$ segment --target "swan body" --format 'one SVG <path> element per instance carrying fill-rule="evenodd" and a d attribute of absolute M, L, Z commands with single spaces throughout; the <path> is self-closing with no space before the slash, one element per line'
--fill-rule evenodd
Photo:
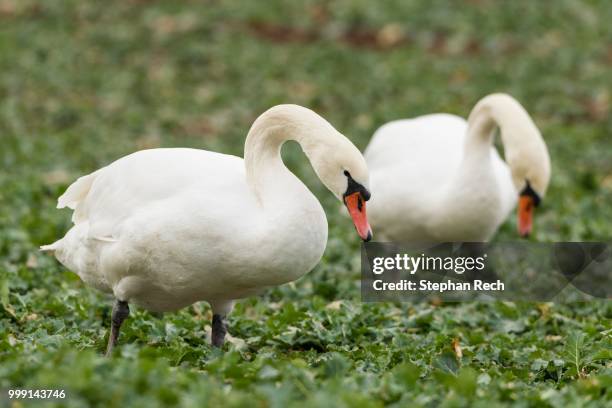
<path fill-rule="evenodd" d="M 53 251 L 60 262 L 79 275 L 84 282 L 100 290 L 113 293 L 117 301 L 134 303 L 152 311 L 173 311 L 202 300 L 209 301 L 215 314 L 224 316 L 230 311 L 234 300 L 256 294 L 269 287 L 298 279 L 318 263 L 326 247 L 328 226 L 325 213 L 319 202 L 306 186 L 285 167 L 280 156 L 280 146 L 288 139 L 296 140 L 302 147 L 322 181 L 340 198 L 347 190 L 349 182 L 344 172 L 350 171 L 351 178 L 366 190 L 368 174 L 364 159 L 356 148 L 321 117 L 308 109 L 293 105 L 279 105 L 262 114 L 251 127 L 245 146 L 245 160 L 239 157 L 196 149 L 178 148 L 144 150 L 126 156 L 93 173 L 80 178 L 58 199 L 58 208 L 73 208 L 73 226 L 61 240 L 42 249 Z"/>
<path fill-rule="evenodd" d="M 147 149 L 129 155 L 86 177 L 82 182 L 90 184 L 89 190 L 75 209 L 75 225 L 57 247 L 56 256 L 70 269 L 76 271 L 85 282 L 101 290 L 114 293 L 117 298 L 127 299 L 152 311 L 170 311 L 179 309 L 199 300 L 222 301 L 248 296 L 268 287 L 297 279 L 317 264 L 325 248 L 327 237 L 327 220 L 319 201 L 300 183 L 289 183 L 288 187 L 296 201 L 294 205 L 272 202 L 269 210 L 258 205 L 246 182 L 243 160 L 238 157 L 194 149 Z"/>
<path fill-rule="evenodd" d="M 529 185 L 540 198 L 544 196 L 550 176 L 550 164 L 546 147 L 537 129 L 521 105 L 508 95 L 494 94 L 482 99 L 473 110 L 468 120 L 449 114 L 434 114 L 387 123 L 377 130 L 364 153 L 370 172 L 373 197 L 368 208 L 370 220 L 379 237 L 387 240 L 411 242 L 431 242 L 488 241 L 516 205 L 517 199 Z M 507 162 L 502 159 L 492 143 L 494 129 L 500 127 Z"/>

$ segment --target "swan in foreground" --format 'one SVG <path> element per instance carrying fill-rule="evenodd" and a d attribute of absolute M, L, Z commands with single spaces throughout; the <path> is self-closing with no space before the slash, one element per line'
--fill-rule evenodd
<path fill-rule="evenodd" d="M 364 154 L 370 171 L 373 198 L 368 207 L 370 221 L 379 238 L 396 241 L 416 242 L 431 242 L 488 241 L 518 202 L 518 231 L 521 236 L 530 235 L 534 209 L 545 195 L 550 177 L 550 160 L 546 146 L 539 131 L 524 108 L 511 96 L 504 94 L 492 94 L 479 101 L 470 114 L 467 123 L 463 118 L 448 114 L 434 114 L 387 123 L 377 130 Z M 505 156 L 505 162 L 499 156 L 493 144 L 495 128 L 500 129 Z"/>
<path fill-rule="evenodd" d="M 366 215 L 365 201 L 369 199 L 367 166 L 359 150 L 324 119 L 309 109 L 294 105 L 279 105 L 263 113 L 253 124 L 246 138 L 244 158 L 196 149 L 178 148 L 143 150 L 124 157 L 74 182 L 58 200 L 58 208 L 72 208 L 74 225 L 62 239 L 41 249 L 53 252 L 61 263 L 78 274 L 84 282 L 115 297 L 107 352 L 109 356 L 117 341 L 121 325 L 129 313 L 128 302 L 155 312 L 173 311 L 203 300 L 209 302 L 213 310 L 211 342 L 215 346 L 222 346 L 226 332 L 225 318 L 232 308 L 234 300 L 259 293 L 269 287 L 294 281 L 315 267 L 323 255 L 327 240 L 328 228 L 326 216 L 318 200 L 298 178 L 284 166 L 280 153 L 282 144 L 288 140 L 297 141 L 310 161 L 317 175 L 329 190 L 346 205 L 360 237 L 367 242 L 372 235 Z"/>

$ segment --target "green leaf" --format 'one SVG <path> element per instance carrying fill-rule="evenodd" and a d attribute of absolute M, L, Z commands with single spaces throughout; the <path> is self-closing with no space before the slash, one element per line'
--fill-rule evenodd
<path fill-rule="evenodd" d="M 6 279 L 3 275 L 0 279 L 0 304 L 5 307 L 9 304 L 9 284 L 8 279 Z"/>
<path fill-rule="evenodd" d="M 538 358 L 533 361 L 530 367 L 532 371 L 539 371 L 544 369 L 548 366 L 549 362 L 545 360 L 541 359 Z"/>
<path fill-rule="evenodd" d="M 396 380 L 401 384 L 405 386 L 410 386 L 415 384 L 418 380 L 421 374 L 421 369 L 413 363 L 409 362 L 404 363 L 400 364 L 393 368 L 393 373 Z"/>
<path fill-rule="evenodd" d="M 477 383 L 478 385 L 487 386 L 491 381 L 491 376 L 487 373 L 483 373 L 478 376 Z"/>
<path fill-rule="evenodd" d="M 470 397 L 474 395 L 476 391 L 477 387 L 477 383 L 478 375 L 475 370 L 470 367 L 463 367 L 459 372 L 457 377 L 454 383 L 453 388 L 461 395 L 466 397 Z"/>
<path fill-rule="evenodd" d="M 5 311 L 11 316 L 15 319 L 17 319 L 17 317 L 14 309 L 9 302 L 9 298 L 10 290 L 8 279 L 2 277 L 0 281 L 0 303 Z"/>
<path fill-rule="evenodd" d="M 444 373 L 451 374 L 456 376 L 458 371 L 460 367 L 459 363 L 454 353 L 450 351 L 446 351 L 436 358 L 434 365 L 436 368 Z"/>
<path fill-rule="evenodd" d="M 575 331 L 568 337 L 564 350 L 563 355 L 565 362 L 571 367 L 568 371 L 568 375 L 575 376 L 581 376 L 584 365 L 585 334 L 583 332 Z"/>

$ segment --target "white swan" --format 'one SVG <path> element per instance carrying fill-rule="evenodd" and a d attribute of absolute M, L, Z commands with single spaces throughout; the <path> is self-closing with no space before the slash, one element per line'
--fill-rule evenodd
<path fill-rule="evenodd" d="M 326 246 L 328 228 L 325 214 L 317 199 L 298 178 L 284 166 L 280 153 L 281 145 L 288 140 L 298 141 L 316 173 L 329 190 L 345 203 L 361 238 L 369 241 L 371 232 L 366 216 L 365 201 L 369 199 L 367 166 L 359 150 L 320 116 L 308 109 L 294 105 L 279 105 L 263 113 L 253 124 L 246 139 L 244 158 L 196 149 L 155 149 L 136 152 L 77 180 L 58 200 L 58 208 L 68 207 L 74 210 L 72 219 L 75 224 L 61 240 L 40 249 L 53 251 L 60 262 L 79 275 L 84 282 L 98 289 L 113 293 L 116 298 L 107 352 L 111 354 L 122 322 L 129 314 L 128 301 L 152 311 L 173 311 L 202 300 L 209 301 L 213 310 L 212 344 L 222 346 L 226 329 L 223 319 L 231 311 L 234 300 L 258 293 L 266 288 L 298 279 L 318 264 Z"/>
<path fill-rule="evenodd" d="M 433 114 L 411 119 L 394 121 L 384 125 L 376 131 L 364 154 L 370 171 L 373 198 L 368 207 L 370 221 L 379 238 L 396 241 L 446 242 L 463 241 L 488 241 L 514 207 L 519 196 L 518 230 L 521 236 L 531 233 L 533 209 L 545 195 L 550 177 L 550 161 L 547 149 L 538 129 L 522 106 L 514 98 L 504 94 L 492 94 L 479 101 L 470 114 L 467 123 L 463 118 L 448 114 Z M 499 126 L 505 154 L 505 162 L 501 159 L 493 145 L 494 131 Z"/>

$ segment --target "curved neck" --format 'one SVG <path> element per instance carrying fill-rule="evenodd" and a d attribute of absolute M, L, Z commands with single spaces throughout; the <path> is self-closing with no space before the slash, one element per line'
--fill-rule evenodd
<path fill-rule="evenodd" d="M 329 123 L 310 110 L 296 105 L 279 105 L 270 109 L 257 118 L 253 124 L 246 138 L 244 156 L 247 181 L 261 205 L 272 195 L 282 196 L 291 198 L 291 192 L 287 189 L 306 189 L 302 182 L 286 168 L 281 157 L 281 147 L 285 141 L 292 140 L 297 142 L 313 165 L 316 172 L 316 162 L 317 150 L 330 143 L 324 136 L 336 131 Z"/>
<path fill-rule="evenodd" d="M 466 156 L 481 153 L 488 153 L 493 140 L 494 130 L 499 127 L 506 160 L 510 166 L 514 158 L 518 158 L 521 150 L 529 146 L 535 141 L 534 136 L 539 136 L 539 131 L 524 108 L 513 98 L 504 94 L 492 94 L 479 101 L 469 115 L 465 150 Z"/>

